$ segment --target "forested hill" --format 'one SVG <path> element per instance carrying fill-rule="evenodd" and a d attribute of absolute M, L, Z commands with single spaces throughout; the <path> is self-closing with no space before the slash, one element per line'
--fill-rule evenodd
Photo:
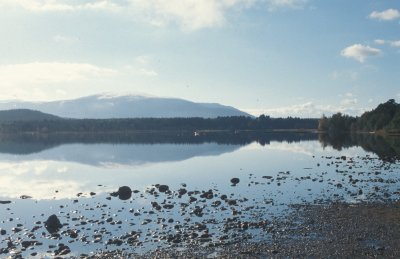
<path fill-rule="evenodd" d="M 354 117 L 337 113 L 328 118 L 323 116 L 319 121 L 318 129 L 321 131 L 325 131 L 329 133 L 356 132 L 377 132 L 391 134 L 400 134 L 400 104 L 396 103 L 394 99 L 391 99 L 386 102 L 378 105 L 375 109 L 364 113 L 359 117 Z"/>
<path fill-rule="evenodd" d="M 72 119 L 52 120 L 14 121 L 7 121 L 0 123 L 0 133 L 37 132 L 41 133 L 74 132 L 118 132 L 141 131 L 187 131 L 210 130 L 269 130 L 280 129 L 297 130 L 301 129 L 310 130 L 316 130 L 318 125 L 318 119 L 286 118 L 272 118 L 263 115 L 257 118 L 241 116 L 231 117 L 205 118 L 147 118 L 125 119 Z"/>
<path fill-rule="evenodd" d="M 54 120 L 58 120 L 62 118 L 56 116 L 38 111 L 31 110 L 27 109 L 15 109 L 13 110 L 4 110 L 0 111 L 0 122 L 22 121 L 35 121 Z"/>

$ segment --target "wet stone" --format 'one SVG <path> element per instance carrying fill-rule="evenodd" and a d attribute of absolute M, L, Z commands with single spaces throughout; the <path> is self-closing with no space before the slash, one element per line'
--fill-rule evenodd
<path fill-rule="evenodd" d="M 166 209 L 170 209 L 174 208 L 174 205 L 172 204 L 167 204 L 163 205 L 163 208 Z"/>
<path fill-rule="evenodd" d="M 237 205 L 237 201 L 233 199 L 231 199 L 227 201 L 228 204 L 232 206 Z"/>
<path fill-rule="evenodd" d="M 121 186 L 123 187 L 119 187 L 118 191 L 115 193 L 111 194 L 111 195 L 116 197 L 117 195 L 120 200 L 126 200 L 130 199 L 132 195 L 132 191 L 130 187 L 126 186 Z"/>
<path fill-rule="evenodd" d="M 15 233 L 21 232 L 23 230 L 21 228 L 15 227 L 16 228 L 12 228 L 12 231 Z"/>
<path fill-rule="evenodd" d="M 169 190 L 169 186 L 167 185 L 159 185 L 158 188 L 159 192 L 162 192 L 163 193 L 168 191 Z"/>
<path fill-rule="evenodd" d="M 183 188 L 182 188 L 178 190 L 179 195 L 181 195 L 181 196 L 186 194 L 187 192 L 187 190 Z"/>
<path fill-rule="evenodd" d="M 60 244 L 58 249 L 57 249 L 54 251 L 55 255 L 60 255 L 60 256 L 69 254 L 71 251 L 69 247 L 63 244 Z"/>
<path fill-rule="evenodd" d="M 22 247 L 27 248 L 36 244 L 38 242 L 36 241 L 22 241 L 21 244 Z"/>
<path fill-rule="evenodd" d="M 238 178 L 233 178 L 229 181 L 231 181 L 232 185 L 234 185 L 234 186 L 238 184 L 240 181 L 240 179 Z"/>
<path fill-rule="evenodd" d="M 7 248 L 0 248 L 0 254 L 8 254 L 9 253 L 9 249 Z"/>
<path fill-rule="evenodd" d="M 56 215 L 54 214 L 47 219 L 45 223 L 45 227 L 51 235 L 52 234 L 57 233 L 62 227 L 62 225 L 60 221 Z"/>

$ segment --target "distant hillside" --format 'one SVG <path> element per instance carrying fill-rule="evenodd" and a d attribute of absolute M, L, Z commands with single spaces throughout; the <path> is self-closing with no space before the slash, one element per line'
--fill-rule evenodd
<path fill-rule="evenodd" d="M 241 111 L 235 108 L 215 103 L 197 103 L 181 99 L 173 98 L 167 98 L 151 97 L 132 95 L 117 96 L 107 95 L 93 95 L 77 99 L 61 101 L 43 102 L 4 101 L 0 103 L 0 110 L 19 108 L 38 110 L 46 113 L 50 113 L 61 117 L 81 119 L 85 118 L 94 119 L 131 118 L 185 118 L 192 117 L 211 118 L 233 116 L 252 116 L 249 114 Z"/>
<path fill-rule="evenodd" d="M 400 134 L 400 104 L 396 103 L 394 99 L 391 99 L 386 102 L 378 105 L 375 109 L 364 113 L 359 117 L 354 117 L 337 113 L 328 118 L 324 117 L 320 119 L 318 129 L 322 131 L 326 131 L 330 133 L 351 132 L 359 131 L 360 132 L 379 132 L 393 134 Z"/>
<path fill-rule="evenodd" d="M 22 121 L 35 121 L 54 120 L 58 120 L 62 118 L 53 115 L 37 111 L 26 109 L 14 109 L 12 110 L 4 110 L 0 111 L 0 122 Z"/>

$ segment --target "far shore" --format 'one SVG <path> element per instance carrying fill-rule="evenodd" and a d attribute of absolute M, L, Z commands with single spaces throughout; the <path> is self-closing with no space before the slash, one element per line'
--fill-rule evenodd
<path fill-rule="evenodd" d="M 87 131 L 48 131 L 44 130 L 32 131 L 2 132 L 0 130 L 0 136 L 15 135 L 17 134 L 30 135 L 65 134 L 138 134 L 149 133 L 149 134 L 182 132 L 187 133 L 193 133 L 194 135 L 212 133 L 222 133 L 226 132 L 233 133 L 244 133 L 248 132 L 269 133 L 305 133 L 326 134 L 330 134 L 326 131 L 321 131 L 317 129 L 267 129 L 263 130 L 245 129 L 236 130 L 230 129 L 210 129 L 192 130 L 182 129 L 184 130 L 176 129 L 159 129 L 137 130 L 109 130 Z M 368 135 L 391 136 L 400 136 L 400 132 L 373 131 L 372 132 L 362 131 L 353 131 L 349 132 L 343 132 L 339 134 L 359 134 Z"/>

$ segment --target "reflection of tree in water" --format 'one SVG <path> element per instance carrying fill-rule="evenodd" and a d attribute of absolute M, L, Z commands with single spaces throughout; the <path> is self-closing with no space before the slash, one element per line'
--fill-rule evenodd
<path fill-rule="evenodd" d="M 400 159 L 400 137 L 396 136 L 383 136 L 372 134 L 337 134 L 333 135 L 327 134 L 319 134 L 319 141 L 323 147 L 330 146 L 337 150 L 341 150 L 345 148 L 349 148 L 355 146 L 361 146 L 364 150 L 368 152 L 372 152 L 378 155 L 378 157 L 384 160 L 391 161 Z"/>
<path fill-rule="evenodd" d="M 0 153 L 23 154 L 30 154 L 38 152 L 65 144 L 142 144 L 146 145 L 157 144 L 194 144 L 215 143 L 223 145 L 245 145 L 256 142 L 262 145 L 267 145 L 272 141 L 291 143 L 318 139 L 318 135 L 313 133 L 291 133 L 277 132 L 255 131 L 229 131 L 199 132 L 197 135 L 190 131 L 160 131 L 158 132 L 113 133 L 92 133 L 84 134 L 80 133 L 34 134 L 18 134 L 0 135 Z"/>
<path fill-rule="evenodd" d="M 31 154 L 65 144 L 141 144 L 192 144 L 215 143 L 223 145 L 245 145 L 256 142 L 262 145 L 269 145 L 272 141 L 293 143 L 295 142 L 319 140 L 323 147 L 330 146 L 337 150 L 341 150 L 355 146 L 360 146 L 366 151 L 375 153 L 382 159 L 391 160 L 400 158 L 400 137 L 392 136 L 385 137 L 372 134 L 333 134 L 296 133 L 278 132 L 252 131 L 231 131 L 199 132 L 197 135 L 187 131 L 167 131 L 165 132 L 156 132 L 114 133 L 80 134 L 69 133 L 63 134 L 59 133 L 55 134 L 26 134 L 0 135 L 0 153 L 23 154 Z"/>

